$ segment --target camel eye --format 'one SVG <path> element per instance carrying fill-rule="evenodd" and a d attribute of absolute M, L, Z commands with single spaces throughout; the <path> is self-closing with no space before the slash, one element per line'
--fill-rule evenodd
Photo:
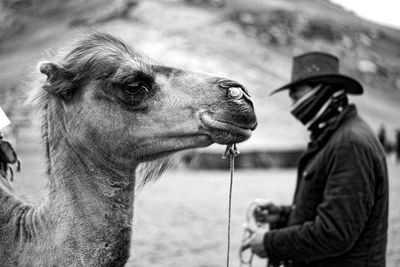
<path fill-rule="evenodd" d="M 149 93 L 149 86 L 145 83 L 140 81 L 138 82 L 134 82 L 127 85 L 124 89 L 124 90 L 127 94 L 131 96 L 135 96 Z"/>

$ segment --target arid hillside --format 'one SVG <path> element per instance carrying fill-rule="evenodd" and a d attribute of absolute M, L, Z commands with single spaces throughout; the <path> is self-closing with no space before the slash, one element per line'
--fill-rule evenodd
<path fill-rule="evenodd" d="M 0 36 L 0 81 L 2 97 L 0 103 L 17 123 L 27 123 L 26 116 L 31 111 L 21 108 L 22 96 L 29 88 L 28 84 L 38 61 L 51 55 L 53 50 L 68 44 L 88 26 L 115 34 L 162 63 L 224 75 L 240 81 L 247 86 L 254 99 L 260 123 L 253 137 L 243 148 L 287 148 L 304 146 L 307 136 L 301 125 L 290 116 L 288 109 L 290 103 L 285 93 L 272 97 L 267 93 L 289 80 L 292 56 L 306 51 L 319 50 L 331 52 L 341 57 L 342 72 L 354 76 L 362 82 L 366 91 L 364 96 L 350 98 L 359 105 L 359 110 L 376 131 L 382 123 L 387 129 L 388 137 L 393 140 L 394 130 L 400 128 L 399 110 L 400 96 L 400 34 L 398 30 L 385 27 L 361 19 L 328 1 L 318 0 L 251 1 L 179 0 L 158 1 L 148 0 L 137 1 L 131 0 L 108 1 L 80 0 L 57 1 L 21 0 L 2 1 Z"/>

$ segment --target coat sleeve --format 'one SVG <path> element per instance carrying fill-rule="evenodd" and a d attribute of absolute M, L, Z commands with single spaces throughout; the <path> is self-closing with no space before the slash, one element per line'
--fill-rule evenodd
<path fill-rule="evenodd" d="M 320 259 L 342 254 L 350 249 L 355 243 L 362 231 L 371 211 L 374 201 L 374 179 L 372 169 L 371 155 L 366 152 L 366 148 L 354 143 L 341 145 L 331 156 L 328 168 L 328 175 L 323 197 L 323 201 L 317 206 L 317 214 L 314 220 L 280 229 L 269 231 L 264 237 L 264 246 L 269 257 L 284 260 L 293 260 L 295 261 Z"/>
<path fill-rule="evenodd" d="M 287 226 L 289 217 L 292 211 L 293 207 L 292 205 L 281 205 L 280 208 L 280 220 L 274 223 L 270 223 L 270 229 L 279 229 Z"/>

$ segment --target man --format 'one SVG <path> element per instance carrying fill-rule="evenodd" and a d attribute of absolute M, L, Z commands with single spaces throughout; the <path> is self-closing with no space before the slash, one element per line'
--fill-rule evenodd
<path fill-rule="evenodd" d="M 388 220 L 388 182 L 386 161 L 383 149 L 370 127 L 358 116 L 356 107 L 348 102 L 347 94 L 362 94 L 363 88 L 357 81 L 339 73 L 339 60 L 330 54 L 315 52 L 294 57 L 291 82 L 272 92 L 273 94 L 287 89 L 293 102 L 291 113 L 305 125 L 311 134 L 311 140 L 305 153 L 300 160 L 298 166 L 297 184 L 292 206 L 279 206 L 269 203 L 262 206 L 255 215 L 257 220 L 270 223 L 272 231 L 267 231 L 262 228 L 249 230 L 254 232 L 242 249 L 250 247 L 257 256 L 269 258 L 270 265 L 275 266 L 282 264 L 286 266 L 337 266 L 342 267 L 353 266 L 385 266 Z"/>

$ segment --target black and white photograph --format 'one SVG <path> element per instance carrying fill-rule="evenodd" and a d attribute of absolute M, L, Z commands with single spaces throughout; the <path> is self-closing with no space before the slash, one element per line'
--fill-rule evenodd
<path fill-rule="evenodd" d="M 15 0 L 0 0 L 0 267 L 370 267 L 399 267 L 400 263 L 400 4 L 394 0 Z"/>

